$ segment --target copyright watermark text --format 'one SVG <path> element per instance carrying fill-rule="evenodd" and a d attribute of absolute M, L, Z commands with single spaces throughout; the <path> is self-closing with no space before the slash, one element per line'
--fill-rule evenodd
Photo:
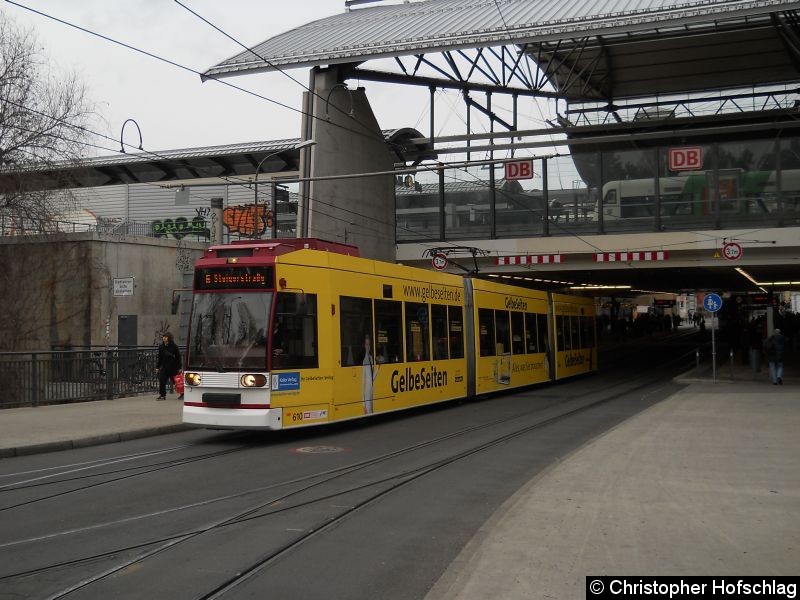
<path fill-rule="evenodd" d="M 703 597 L 725 598 L 727 600 L 757 597 L 761 599 L 797 599 L 797 578 L 793 577 L 646 577 L 586 576 L 586 599 L 598 600 L 613 598 L 660 598 L 676 600 Z"/>

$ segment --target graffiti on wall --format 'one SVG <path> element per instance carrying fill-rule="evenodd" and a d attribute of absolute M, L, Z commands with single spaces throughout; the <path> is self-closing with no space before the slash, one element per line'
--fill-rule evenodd
<path fill-rule="evenodd" d="M 267 206 L 250 204 L 244 205 L 231 206 L 224 209 L 222 222 L 227 229 L 229 234 L 236 234 L 247 237 L 264 234 L 273 228 L 273 213 Z M 179 240 L 189 236 L 206 239 L 212 239 L 212 232 L 217 226 L 215 215 L 211 212 L 210 208 L 195 208 L 196 216 L 190 220 L 184 216 L 152 221 L 152 230 L 155 237 L 170 237 Z"/>
<path fill-rule="evenodd" d="M 180 240 L 187 236 L 195 236 L 198 238 L 210 239 L 210 230 L 208 224 L 208 220 L 209 208 L 195 208 L 196 216 L 190 220 L 183 216 L 173 219 L 169 218 L 162 220 L 158 220 L 152 221 L 152 229 L 154 237 L 170 237 Z"/>
<path fill-rule="evenodd" d="M 267 206 L 251 204 L 228 207 L 223 210 L 223 223 L 231 234 L 236 233 L 246 236 L 262 235 L 272 228 L 273 224 L 273 213 Z"/>

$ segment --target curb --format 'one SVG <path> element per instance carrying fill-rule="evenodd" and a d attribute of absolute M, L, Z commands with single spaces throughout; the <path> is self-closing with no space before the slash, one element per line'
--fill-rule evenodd
<path fill-rule="evenodd" d="M 77 439 L 51 442 L 6 448 L 0 448 L 0 458 L 8 458 L 75 449 L 136 439 L 183 431 L 193 429 L 190 426 L 180 423 L 177 424 L 146 428 L 137 430 L 97 435 Z"/>

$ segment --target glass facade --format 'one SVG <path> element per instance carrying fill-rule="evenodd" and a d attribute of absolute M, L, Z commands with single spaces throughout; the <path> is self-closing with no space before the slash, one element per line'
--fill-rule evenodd
<path fill-rule="evenodd" d="M 399 242 L 420 242 L 663 231 L 800 225 L 800 138 L 772 138 L 704 143 L 685 142 L 639 149 L 581 152 L 544 159 L 534 159 L 534 177 L 526 181 L 504 180 L 502 170 L 496 166 L 494 178 L 486 167 L 436 169 L 426 172 L 427 183 L 397 186 L 397 238 Z"/>

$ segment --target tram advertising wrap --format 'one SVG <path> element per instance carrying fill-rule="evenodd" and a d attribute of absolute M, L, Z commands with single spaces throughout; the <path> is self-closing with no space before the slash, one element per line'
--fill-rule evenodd
<path fill-rule="evenodd" d="M 563 296 L 476 279 L 359 258 L 355 247 L 310 239 L 258 241 L 211 247 L 197 262 L 188 345 L 183 422 L 212 428 L 275 429 L 323 424 L 520 387 L 593 371 L 597 364 L 594 336 L 594 309 L 591 299 Z"/>

